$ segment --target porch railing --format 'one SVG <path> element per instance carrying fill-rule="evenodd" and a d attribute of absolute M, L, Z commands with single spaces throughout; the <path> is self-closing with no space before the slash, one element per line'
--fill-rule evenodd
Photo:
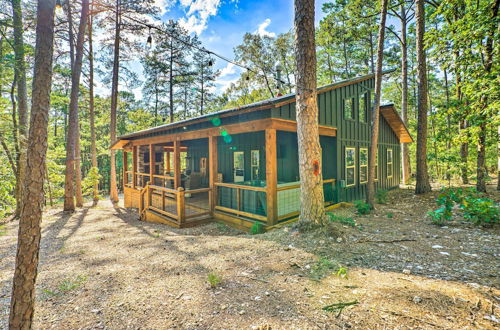
<path fill-rule="evenodd" d="M 216 203 L 215 210 L 233 214 L 261 221 L 267 221 L 266 192 L 266 187 L 261 187 L 224 183 L 214 183 L 216 191 Z"/>

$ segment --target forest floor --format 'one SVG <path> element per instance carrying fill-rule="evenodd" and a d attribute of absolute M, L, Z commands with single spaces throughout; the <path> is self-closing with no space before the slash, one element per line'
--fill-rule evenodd
<path fill-rule="evenodd" d="M 391 192 L 387 205 L 378 205 L 375 212 L 366 216 L 354 216 L 363 229 L 341 226 L 330 235 L 321 230 L 313 230 L 300 234 L 292 224 L 264 234 L 251 236 L 218 223 L 212 223 L 188 229 L 173 229 L 165 225 L 138 221 L 137 211 L 114 207 L 107 201 L 101 201 L 97 207 L 87 206 L 70 215 L 53 208 L 45 212 L 42 225 L 42 237 L 34 329 L 156 329 L 171 328 L 194 329 L 267 329 L 404 328 L 435 329 L 498 328 L 500 320 L 500 282 L 499 278 L 500 232 L 498 228 L 483 228 L 470 225 L 458 218 L 446 227 L 436 227 L 426 217 L 426 212 L 435 207 L 435 193 L 415 197 L 410 190 L 399 189 Z M 15 258 L 18 222 L 14 221 L 0 226 L 0 329 L 6 328 Z M 341 310 L 325 311 L 323 307 L 340 302 L 354 304 Z M 208 274 L 216 274 L 222 282 L 212 289 L 207 280 Z M 344 208 L 335 212 L 345 215 L 353 214 L 352 209 Z M 498 200 L 500 195 L 492 192 L 492 197 Z"/>

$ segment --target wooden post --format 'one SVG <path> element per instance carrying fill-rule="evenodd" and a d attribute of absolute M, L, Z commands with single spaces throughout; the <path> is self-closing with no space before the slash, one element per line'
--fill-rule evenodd
<path fill-rule="evenodd" d="M 180 161 L 180 141 L 176 140 L 175 142 L 174 140 L 174 189 L 178 189 L 181 185 Z"/>
<path fill-rule="evenodd" d="M 128 172 L 127 174 L 128 168 L 128 164 L 127 153 L 124 149 L 123 151 L 123 184 L 124 190 L 128 183 Z"/>
<path fill-rule="evenodd" d="M 171 155 L 170 151 L 167 151 L 166 154 L 166 170 L 167 168 L 166 172 L 167 172 L 169 176 L 171 172 L 170 161 L 170 155 Z"/>
<path fill-rule="evenodd" d="M 137 178 L 136 174 L 137 170 L 137 146 L 133 146 L 132 158 L 132 170 L 133 174 L 132 181 L 132 188 L 135 189 L 137 184 Z"/>
<path fill-rule="evenodd" d="M 217 140 L 217 136 L 210 136 L 208 141 L 209 145 L 209 185 L 210 189 L 209 196 L 209 204 L 211 212 L 213 212 L 217 203 L 217 188 L 215 184 L 217 182 L 218 166 L 218 161 Z"/>
<path fill-rule="evenodd" d="M 178 190 L 177 197 L 177 209 L 179 225 L 180 225 L 184 222 L 185 218 L 185 193 L 184 188 L 180 187 L 176 190 Z"/>
<path fill-rule="evenodd" d="M 149 144 L 149 155 L 150 173 L 150 184 L 153 185 L 154 185 L 154 179 L 153 175 L 155 174 L 155 159 L 154 146 L 153 144 Z"/>
<path fill-rule="evenodd" d="M 266 150 L 266 190 L 267 212 L 267 219 L 268 225 L 274 225 L 277 221 L 278 216 L 277 207 L 277 156 L 276 129 L 265 129 L 265 138 L 266 142 L 265 146 Z"/>

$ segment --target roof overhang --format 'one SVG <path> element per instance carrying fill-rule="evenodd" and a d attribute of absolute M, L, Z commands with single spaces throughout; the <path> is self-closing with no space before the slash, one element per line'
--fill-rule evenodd
<path fill-rule="evenodd" d="M 399 115 L 396 110 L 393 104 L 385 105 L 380 106 L 380 112 L 382 116 L 387 122 L 398 138 L 400 143 L 410 143 L 414 142 L 413 138 L 412 138 L 408 129 Z"/>
<path fill-rule="evenodd" d="M 110 148 L 112 150 L 117 150 L 124 149 L 124 147 L 131 141 L 129 140 L 125 140 L 119 139 L 112 144 Z"/>

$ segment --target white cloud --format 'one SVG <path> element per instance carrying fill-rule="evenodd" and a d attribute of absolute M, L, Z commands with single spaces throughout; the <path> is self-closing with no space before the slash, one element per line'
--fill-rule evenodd
<path fill-rule="evenodd" d="M 206 29 L 209 18 L 216 15 L 220 4 L 220 0 L 179 0 L 181 6 L 187 9 L 186 17 L 181 18 L 179 22 L 182 26 L 190 32 L 195 33 L 199 35 Z"/>
<path fill-rule="evenodd" d="M 267 18 L 259 25 L 257 30 L 253 33 L 255 33 L 261 36 L 275 37 L 277 35 L 273 32 L 270 32 L 265 29 L 271 24 L 271 19 L 269 18 Z"/>
<path fill-rule="evenodd" d="M 169 6 L 169 1 L 167 0 L 154 0 L 154 5 L 160 9 L 160 14 L 162 15 L 166 13 Z"/>
<path fill-rule="evenodd" d="M 224 67 L 220 72 L 220 76 L 218 77 L 223 77 L 234 74 L 236 73 L 235 66 L 233 63 L 228 63 L 226 67 Z"/>

